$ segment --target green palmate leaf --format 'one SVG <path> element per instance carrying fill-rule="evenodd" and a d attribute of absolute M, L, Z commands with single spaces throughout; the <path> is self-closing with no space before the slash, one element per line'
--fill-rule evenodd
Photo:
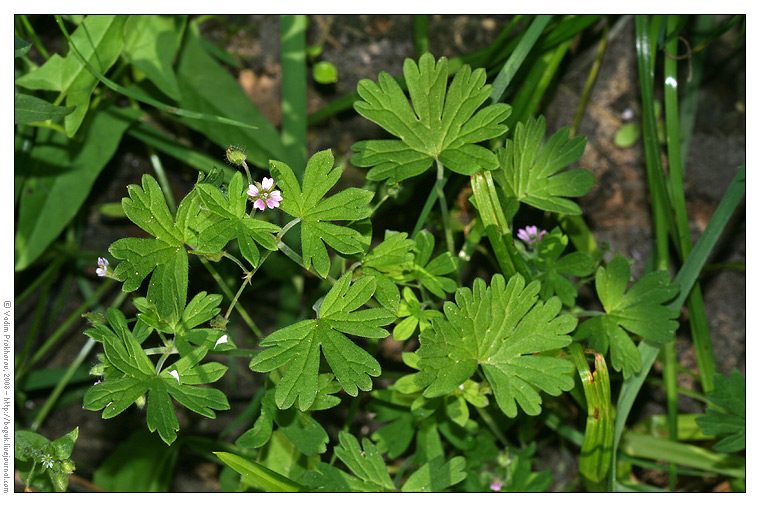
<path fill-rule="evenodd" d="M 118 240 L 108 249 L 115 258 L 124 260 L 114 269 L 113 278 L 124 283 L 122 288 L 126 292 L 131 292 L 139 288 L 144 278 L 153 272 L 147 295 L 148 301 L 155 305 L 160 318 L 173 325 L 178 322 L 185 307 L 188 281 L 188 260 L 182 231 L 176 226 L 159 185 L 152 176 L 145 174 L 142 179 L 142 187 L 133 184 L 128 187 L 129 197 L 123 198 L 122 203 L 125 213 L 130 220 L 150 234 L 154 238 L 126 238 Z"/>
<path fill-rule="evenodd" d="M 572 343 L 568 333 L 575 329 L 576 319 L 569 314 L 558 316 L 562 304 L 557 297 L 545 302 L 537 302 L 541 284 L 534 281 L 526 287 L 521 275 L 513 275 L 507 284 L 503 277 L 497 273 L 488 287 L 482 279 L 476 279 L 472 290 L 460 287 L 455 296 L 456 303 L 448 302 L 444 304 L 445 319 L 433 319 L 431 328 L 420 334 L 419 371 L 413 378 L 414 384 L 425 389 L 424 397 L 443 396 L 459 388 L 480 366 L 491 386 L 499 407 L 509 418 L 517 415 L 517 403 L 528 415 L 537 415 L 540 411 L 541 400 L 539 390 L 555 396 L 573 387 L 573 364 L 565 359 L 537 354 L 558 349 Z"/>
<path fill-rule="evenodd" d="M 705 415 L 696 419 L 697 424 L 701 427 L 704 434 L 722 437 L 713 447 L 714 451 L 725 452 L 737 452 L 743 450 L 746 445 L 746 382 L 744 377 L 737 369 L 731 371 L 729 379 L 716 373 L 714 379 L 715 390 L 706 394 L 708 400 L 720 409 L 708 408 Z"/>
<path fill-rule="evenodd" d="M 352 145 L 352 150 L 357 153 L 350 159 L 355 166 L 372 167 L 367 176 L 372 181 L 388 180 L 392 184 L 425 172 L 436 159 L 452 171 L 469 175 L 485 169 L 496 169 L 499 163 L 491 151 L 476 144 L 504 134 L 508 128 L 501 123 L 510 115 L 511 107 L 505 104 L 494 104 L 477 111 L 490 96 L 491 86 L 485 84 L 486 74 L 484 69 L 471 70 L 469 66 L 461 66 L 447 89 L 448 61 L 443 57 L 436 63 L 432 55 L 426 52 L 420 59 L 418 64 L 408 58 L 404 64 L 404 75 L 411 100 L 411 104 L 399 85 L 388 73 L 380 72 L 377 83 L 366 79 L 359 82 L 357 90 L 363 100 L 355 103 L 355 108 L 359 114 L 381 126 L 400 140 L 364 141 Z"/>
<path fill-rule="evenodd" d="M 228 368 L 218 363 L 198 364 L 208 352 L 207 346 L 201 346 L 167 367 L 159 374 L 133 334 L 126 325 L 126 319 L 117 309 L 109 308 L 107 316 L 111 329 L 101 324 L 94 326 L 88 334 L 103 343 L 105 355 L 105 380 L 90 388 L 84 396 L 84 407 L 89 410 L 102 410 L 103 419 L 115 417 L 147 392 L 148 396 L 147 417 L 148 427 L 152 433 L 157 430 L 163 441 L 170 445 L 175 439 L 179 426 L 174 410 L 172 398 L 189 409 L 210 418 L 215 418 L 215 410 L 229 410 L 229 405 L 224 394 L 216 389 L 196 387 L 195 385 L 216 382 Z"/>
<path fill-rule="evenodd" d="M 236 171 L 227 189 L 227 199 L 218 188 L 208 183 L 199 183 L 195 187 L 202 205 L 218 218 L 212 219 L 200 213 L 190 227 L 195 226 L 200 231 L 197 237 L 197 244 L 194 251 L 200 254 L 214 254 L 221 251 L 232 238 L 237 238 L 241 253 L 254 267 L 258 267 L 260 256 L 256 243 L 271 251 L 277 251 L 277 242 L 273 234 L 282 230 L 277 226 L 265 221 L 252 218 L 246 215 L 246 210 L 248 199 L 247 191 L 242 174 Z"/>
<path fill-rule="evenodd" d="M 423 309 L 421 304 L 411 289 L 406 286 L 403 291 L 403 296 L 404 300 L 400 303 L 397 315 L 400 320 L 394 328 L 393 333 L 394 340 L 406 340 L 414 333 L 418 326 L 421 333 L 429 328 L 432 319 L 444 316 L 438 310 L 432 309 Z"/>
<path fill-rule="evenodd" d="M 413 264 L 408 269 L 410 273 L 402 277 L 404 281 L 417 279 L 425 288 L 441 299 L 445 298 L 447 293 L 455 292 L 457 286 L 454 280 L 445 276 L 456 271 L 457 267 L 456 261 L 450 252 L 445 252 L 430 260 L 434 249 L 434 239 L 432 234 L 424 230 L 415 237 L 416 253 Z"/>
<path fill-rule="evenodd" d="M 300 410 L 307 410 L 315 401 L 318 389 L 320 349 L 342 388 L 352 396 L 356 396 L 359 388 L 368 392 L 372 387 L 371 376 L 377 376 L 381 373 L 380 365 L 371 355 L 348 339 L 345 334 L 371 338 L 384 338 L 389 332 L 381 328 L 395 320 L 394 314 L 383 308 L 357 310 L 369 300 L 375 289 L 375 280 L 366 276 L 351 285 L 351 272 L 347 272 L 336 283 L 323 300 L 316 319 L 305 320 L 276 331 L 261 341 L 260 345 L 266 348 L 253 358 L 249 366 L 253 371 L 266 372 L 282 367 L 288 368 L 276 389 L 275 401 L 281 409 L 291 407 L 297 399 Z"/>
<path fill-rule="evenodd" d="M 513 140 L 507 140 L 505 147 L 498 151 L 499 160 L 501 171 L 496 173 L 496 178 L 509 197 L 514 197 L 519 201 L 543 210 L 573 215 L 579 215 L 581 211 L 577 204 L 566 198 L 585 195 L 594 184 L 594 176 L 587 170 L 581 169 L 559 172 L 563 169 L 578 160 L 582 154 L 585 146 L 585 138 L 577 135 L 568 141 L 569 128 L 565 127 L 557 132 L 544 144 L 546 125 L 544 118 L 540 116 L 538 120 L 530 118 L 526 123 L 520 123 L 516 126 Z"/>
<path fill-rule="evenodd" d="M 127 21 L 124 30 L 124 57 L 133 65 L 141 71 L 154 83 L 156 87 L 169 97 L 176 100 L 180 98 L 179 88 L 173 68 L 173 62 L 180 45 L 186 21 L 187 16 L 145 15 L 131 15 Z"/>
<path fill-rule="evenodd" d="M 291 216 L 301 218 L 301 244 L 304 267 L 310 270 L 312 265 L 315 272 L 324 279 L 327 275 L 330 267 L 330 262 L 325 243 L 341 254 L 353 254 L 365 251 L 362 234 L 351 228 L 331 223 L 333 221 L 356 221 L 369 217 L 371 210 L 368 205 L 373 196 L 372 192 L 357 188 L 349 188 L 324 199 L 325 194 L 336 184 L 342 173 L 342 167 L 333 167 L 334 159 L 331 150 L 324 150 L 313 155 L 306 165 L 302 188 L 290 167 L 281 162 L 271 160 L 271 171 L 278 185 L 282 190 L 282 201 L 279 207 Z"/>
<path fill-rule="evenodd" d="M 533 278 L 541 282 L 541 291 L 539 295 L 541 299 L 546 300 L 553 295 L 557 295 L 565 306 L 572 307 L 575 303 L 577 295 L 577 290 L 575 286 L 566 276 L 584 277 L 589 275 L 593 272 L 594 262 L 593 257 L 583 252 L 575 252 L 559 257 L 568 245 L 568 237 L 562 234 L 559 228 L 555 228 L 536 245 L 538 256 L 530 261 L 539 273 Z"/>
<path fill-rule="evenodd" d="M 647 274 L 626 293 L 630 272 L 630 265 L 626 259 L 618 255 L 608 264 L 607 268 L 599 267 L 596 276 L 596 290 L 606 314 L 589 319 L 580 324 L 574 337 L 578 341 L 589 337 L 589 347 L 605 355 L 610 350 L 612 366 L 617 371 L 622 371 L 625 378 L 641 369 L 640 353 L 630 337 L 629 332 L 637 335 L 655 344 L 663 344 L 673 340 L 675 331 L 678 327 L 678 311 L 663 305 L 679 292 L 678 285 L 670 282 L 668 272 L 660 271 Z"/>
<path fill-rule="evenodd" d="M 97 78 L 91 74 L 71 50 L 65 58 L 55 54 L 39 68 L 16 80 L 16 84 L 25 88 L 58 91 L 66 96 L 65 106 L 69 107 L 76 106 L 76 111 L 66 116 L 64 124 L 66 133 L 70 138 L 77 132 L 89 108 L 90 97 L 98 82 Z M 128 17 L 121 15 L 93 15 L 87 17 L 71 36 L 72 41 L 86 60 L 103 75 L 116 61 L 124 46 L 124 26 Z"/>
<path fill-rule="evenodd" d="M 66 107 L 56 106 L 42 99 L 30 95 L 19 93 L 15 93 L 14 98 L 14 124 L 21 124 L 48 120 L 59 121 L 75 110 L 75 107 Z"/>
<path fill-rule="evenodd" d="M 17 271 L 27 267 L 38 258 L 74 217 L 89 194 L 95 181 L 115 152 L 125 131 L 140 115 L 139 110 L 110 108 L 94 115 L 92 122 L 87 129 L 81 142 L 68 139 L 65 135 L 50 129 L 37 129 L 36 138 L 28 156 L 16 156 L 15 179 L 20 191 L 17 229 L 14 243 L 15 267 Z"/>

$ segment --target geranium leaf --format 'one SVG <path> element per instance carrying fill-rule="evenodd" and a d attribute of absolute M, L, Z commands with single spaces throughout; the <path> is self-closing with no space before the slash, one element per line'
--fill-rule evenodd
<path fill-rule="evenodd" d="M 508 129 L 502 122 L 510 115 L 511 107 L 505 104 L 492 104 L 478 111 L 491 94 L 491 86 L 485 84 L 486 74 L 484 69 L 471 70 L 467 65 L 461 66 L 447 89 L 448 61 L 444 57 L 436 62 L 431 54 L 425 53 L 417 63 L 408 58 L 404 64 L 404 75 L 409 93 L 409 100 L 395 80 L 385 72 L 380 72 L 377 82 L 365 79 L 359 82 L 357 90 L 362 100 L 353 105 L 359 114 L 379 125 L 401 140 L 375 140 L 358 142 L 351 147 L 355 153 L 351 160 L 354 165 L 361 167 L 372 167 L 367 176 L 369 180 L 395 183 L 423 173 L 437 160 L 454 172 L 470 175 L 484 169 L 498 168 L 498 161 L 492 152 L 475 144 L 504 134 Z"/>
<path fill-rule="evenodd" d="M 737 452 L 743 450 L 746 446 L 746 381 L 744 377 L 737 369 L 732 370 L 728 379 L 717 372 L 714 376 L 715 389 L 707 394 L 707 398 L 716 408 L 708 407 L 705 415 L 696 418 L 697 425 L 701 427 L 704 434 L 722 437 L 713 447 L 716 452 Z"/>
<path fill-rule="evenodd" d="M 534 281 L 526 287 L 521 275 L 513 275 L 507 284 L 503 277 L 497 273 L 488 287 L 482 279 L 476 279 L 472 290 L 465 288 L 457 289 L 454 302 L 445 302 L 444 307 L 445 318 L 432 319 L 432 328 L 420 334 L 419 364 L 420 371 L 413 376 L 414 385 L 425 389 L 424 396 L 429 398 L 443 396 L 459 388 L 480 367 L 491 385 L 498 405 L 507 416 L 515 417 L 518 403 L 529 416 L 540 413 L 540 390 L 555 396 L 573 387 L 571 362 L 562 358 L 539 355 L 568 345 L 572 341 L 568 334 L 575 328 L 576 320 L 572 315 L 558 315 L 562 305 L 556 297 L 545 303 L 538 301 L 539 283 Z"/>
<path fill-rule="evenodd" d="M 606 267 L 600 266 L 596 275 L 596 290 L 606 314 L 589 319 L 580 324 L 574 336 L 577 341 L 590 337 L 589 346 L 604 355 L 610 349 L 612 366 L 617 371 L 622 371 L 625 379 L 641 369 L 641 357 L 629 334 L 632 333 L 656 344 L 664 344 L 674 339 L 675 331 L 678 327 L 678 311 L 670 309 L 664 305 L 679 292 L 678 285 L 670 282 L 670 276 L 664 271 L 653 272 L 646 275 L 625 292 L 630 276 L 630 265 L 626 259 L 618 254 Z"/>
<path fill-rule="evenodd" d="M 372 387 L 371 376 L 378 376 L 381 370 L 377 361 L 368 353 L 348 339 L 345 334 L 368 337 L 381 338 L 387 336 L 389 332 L 381 328 L 395 320 L 395 315 L 383 308 L 356 310 L 368 301 L 375 289 L 375 281 L 370 278 L 363 278 L 351 285 L 351 272 L 347 272 L 336 283 L 323 300 L 317 319 L 305 320 L 276 331 L 261 341 L 260 345 L 265 348 L 249 363 L 252 371 L 267 372 L 287 365 L 287 370 L 277 386 L 275 399 L 279 408 L 285 409 L 291 406 L 298 400 L 298 406 L 302 411 L 310 408 L 315 401 L 318 389 L 318 375 L 321 352 L 323 354 L 341 386 L 350 396 L 356 396 L 359 389 L 367 391 Z"/>
<path fill-rule="evenodd" d="M 585 138 L 577 135 L 568 141 L 569 128 L 565 127 L 557 132 L 544 144 L 546 125 L 544 118 L 539 116 L 538 120 L 532 118 L 517 124 L 513 139 L 508 139 L 504 147 L 498 151 L 499 162 L 501 170 L 496 173 L 496 179 L 509 196 L 544 211 L 576 215 L 581 213 L 579 206 L 567 198 L 582 196 L 590 190 L 594 183 L 594 176 L 586 169 L 576 169 L 563 172 L 559 172 L 580 158 L 585 148 Z"/>
<path fill-rule="evenodd" d="M 373 196 L 372 192 L 363 189 L 349 188 L 324 199 L 325 194 L 336 184 L 342 173 L 342 167 L 333 167 L 334 159 L 330 149 L 312 155 L 306 166 L 302 189 L 291 168 L 282 162 L 271 161 L 271 171 L 282 192 L 281 209 L 292 216 L 301 218 L 301 245 L 304 268 L 312 270 L 325 279 L 331 266 L 325 243 L 341 254 L 354 254 L 364 251 L 362 235 L 354 229 L 330 222 L 341 220 L 357 221 L 366 218 L 372 213 L 368 205 Z"/>

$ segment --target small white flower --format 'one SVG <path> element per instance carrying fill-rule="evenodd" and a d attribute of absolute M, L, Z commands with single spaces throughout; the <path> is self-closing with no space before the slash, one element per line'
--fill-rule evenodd
<path fill-rule="evenodd" d="M 47 468 L 52 468 L 54 464 L 54 460 L 51 456 L 47 454 L 43 454 L 41 458 L 41 461 L 43 465 Z"/>
<path fill-rule="evenodd" d="M 101 277 L 107 276 L 109 263 L 107 259 L 99 257 L 98 260 L 98 266 L 99 266 L 96 270 L 96 274 Z"/>
<path fill-rule="evenodd" d="M 171 371 L 168 373 L 175 378 L 180 385 L 181 383 L 179 377 L 179 373 L 175 370 Z"/>
<path fill-rule="evenodd" d="M 224 334 L 226 335 L 221 336 L 216 342 L 214 346 L 214 350 L 218 345 L 228 343 L 228 335 Z"/>

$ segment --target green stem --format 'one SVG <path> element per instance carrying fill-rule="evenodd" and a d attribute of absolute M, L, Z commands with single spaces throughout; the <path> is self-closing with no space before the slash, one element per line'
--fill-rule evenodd
<path fill-rule="evenodd" d="M 247 278 L 241 285 L 238 291 L 234 297 L 225 315 L 225 320 L 228 320 L 231 313 L 244 289 L 249 282 Z"/>
<path fill-rule="evenodd" d="M 216 282 L 217 284 L 228 299 L 232 300 L 234 297 L 231 291 L 227 285 L 210 262 L 205 258 L 201 256 L 199 258 Z M 245 309 L 240 306 L 235 306 L 235 309 L 244 321 L 259 340 L 263 339 L 263 335 L 260 330 L 253 321 Z"/>
<path fill-rule="evenodd" d="M 149 147 L 148 149 L 149 153 L 149 157 L 152 165 L 169 208 L 172 214 L 176 212 L 177 206 L 165 171 L 160 159 L 153 149 Z"/>
<path fill-rule="evenodd" d="M 35 47 L 43 58 L 47 61 L 50 57 L 44 46 L 39 39 L 36 34 L 36 33 L 28 19 L 26 15 L 21 15 L 20 17 L 25 29 L 26 29 L 27 33 Z"/>
<path fill-rule="evenodd" d="M 436 191 L 441 211 L 447 247 L 452 256 L 456 255 L 454 244 L 453 236 L 448 208 L 444 191 L 444 166 L 440 161 L 436 159 L 437 172 L 436 183 Z"/>
<path fill-rule="evenodd" d="M 21 304 L 42 282 L 50 280 L 53 278 L 55 272 L 59 269 L 64 261 L 65 260 L 61 257 L 57 255 L 44 271 L 15 299 L 15 305 L 17 306 Z"/>
<path fill-rule="evenodd" d="M 413 15 L 413 36 L 416 58 L 418 59 L 425 53 L 429 51 L 428 20 L 428 15 Z"/>
<path fill-rule="evenodd" d="M 609 29 L 609 23 L 605 22 L 603 31 L 596 56 L 591 68 L 584 87 L 580 102 L 577 109 L 573 123 L 571 127 L 569 137 L 574 137 L 579 127 L 587 106 L 601 63 L 606 47 Z"/>

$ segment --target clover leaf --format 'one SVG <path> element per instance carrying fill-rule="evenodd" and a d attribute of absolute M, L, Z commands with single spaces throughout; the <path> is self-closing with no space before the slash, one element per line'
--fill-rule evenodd
<path fill-rule="evenodd" d="M 630 265 L 624 257 L 618 255 L 605 267 L 601 266 L 597 271 L 595 284 L 598 296 L 604 308 L 605 315 L 593 317 L 580 324 L 575 335 L 576 341 L 589 337 L 589 347 L 604 355 L 610 350 L 612 366 L 626 378 L 641 369 L 641 359 L 638 349 L 630 337 L 629 332 L 637 335 L 656 344 L 663 344 L 673 340 L 675 331 L 678 327 L 678 311 L 670 309 L 663 304 L 673 298 L 679 291 L 678 285 L 671 283 L 669 274 L 664 271 L 653 272 L 646 275 L 625 292 L 630 276 Z"/>
<path fill-rule="evenodd" d="M 120 323 L 113 331 L 101 324 L 96 334 L 102 341 L 105 353 L 107 375 L 104 380 L 89 389 L 84 398 L 84 408 L 90 410 L 102 410 L 102 418 L 107 419 L 115 417 L 148 391 L 147 418 L 148 427 L 152 433 L 157 430 L 161 438 L 169 445 L 175 440 L 179 426 L 173 406 L 172 398 L 189 409 L 209 418 L 216 418 L 214 410 L 230 409 L 225 394 L 215 389 L 195 386 L 214 382 L 223 376 L 228 367 L 215 362 L 198 365 L 208 352 L 206 345 L 197 348 L 157 373 L 153 364 L 129 329 L 125 326 L 126 320 L 121 312 L 109 307 L 109 321 Z"/>
<path fill-rule="evenodd" d="M 366 79 L 360 81 L 356 90 L 363 100 L 355 102 L 354 107 L 359 114 L 379 125 L 400 140 L 372 140 L 355 143 L 351 148 L 355 153 L 351 160 L 355 166 L 372 168 L 367 175 L 368 180 L 395 183 L 423 173 L 437 160 L 454 172 L 471 175 L 485 169 L 491 170 L 498 168 L 498 160 L 489 149 L 475 144 L 500 136 L 508 130 L 502 122 L 511 114 L 511 106 L 504 104 L 493 104 L 477 111 L 489 98 L 492 86 L 485 84 L 486 74 L 484 69 L 471 70 L 467 64 L 461 67 L 448 87 L 448 61 L 443 57 L 436 63 L 432 55 L 427 53 L 421 56 L 419 63 L 406 59 L 403 71 L 411 103 L 398 84 L 388 73 L 380 72 L 377 82 Z"/>
<path fill-rule="evenodd" d="M 303 482 L 319 491 L 344 492 L 386 492 L 399 491 L 394 485 L 381 454 L 375 445 L 368 438 L 363 438 L 361 446 L 356 438 L 348 432 L 342 431 L 339 435 L 339 446 L 334 448 L 334 453 L 354 475 L 349 474 L 333 466 L 323 462 L 317 464 L 316 470 L 306 472 L 303 477 Z M 421 467 L 410 476 L 400 490 L 404 492 L 422 492 L 441 491 L 465 479 L 466 475 L 463 471 L 466 463 L 463 457 L 456 457 L 446 462 L 442 456 L 438 456 Z"/>
<path fill-rule="evenodd" d="M 505 146 L 497 151 L 501 170 L 495 173 L 495 178 L 510 197 L 514 197 L 519 201 L 546 211 L 575 215 L 581 214 L 580 206 L 566 198 L 582 196 L 590 190 L 594 183 L 594 176 L 586 169 L 577 169 L 559 172 L 580 158 L 585 148 L 585 138 L 577 135 L 568 141 L 569 127 L 564 127 L 557 132 L 544 144 L 546 125 L 544 117 L 538 119 L 530 118 L 524 123 L 520 122 L 516 126 L 513 139 L 506 140 Z"/>
<path fill-rule="evenodd" d="M 575 328 L 576 318 L 568 314 L 558 316 L 562 305 L 557 297 L 545 302 L 537 301 L 541 283 L 533 281 L 526 288 L 524 279 L 518 273 L 505 282 L 503 275 L 495 274 L 489 287 L 482 279 L 476 279 L 472 288 L 459 288 L 455 295 L 455 302 L 444 303 L 445 318 L 432 319 L 432 328 L 420 334 L 419 370 L 411 379 L 418 388 L 425 388 L 423 395 L 429 398 L 443 396 L 457 389 L 474 374 L 479 365 L 490 384 L 499 407 L 509 418 L 517 415 L 517 403 L 528 415 L 537 415 L 541 409 L 540 390 L 555 396 L 573 387 L 573 364 L 567 359 L 538 354 L 555 350 L 572 343 L 568 334 Z"/>
<path fill-rule="evenodd" d="M 708 408 L 705 415 L 696 418 L 697 425 L 702 428 L 702 432 L 706 435 L 714 435 L 722 437 L 712 448 L 717 452 L 737 452 L 743 450 L 746 446 L 746 381 L 744 377 L 737 369 L 731 371 L 728 379 L 717 373 L 713 376 L 715 389 L 707 394 L 707 399 L 718 408 Z"/>
<path fill-rule="evenodd" d="M 277 251 L 277 242 L 272 234 L 280 231 L 279 227 L 266 221 L 252 218 L 246 215 L 248 197 L 242 174 L 237 171 L 232 178 L 227 189 L 227 199 L 222 193 L 218 187 L 207 183 L 198 183 L 195 187 L 202 205 L 212 213 L 221 218 L 211 227 L 204 227 L 198 234 L 198 245 L 195 250 L 199 254 L 207 253 L 211 254 L 221 251 L 233 237 L 237 239 L 241 254 L 254 268 L 258 266 L 260 255 L 256 243 L 268 250 Z"/>
<path fill-rule="evenodd" d="M 271 172 L 282 192 L 283 199 L 280 205 L 280 209 L 292 216 L 301 218 L 301 244 L 304 267 L 310 270 L 312 265 L 319 276 L 325 279 L 331 266 L 325 243 L 341 254 L 347 255 L 362 252 L 364 248 L 361 233 L 351 228 L 330 222 L 340 220 L 353 221 L 367 218 L 372 212 L 368 205 L 374 194 L 367 190 L 356 188 L 348 188 L 324 199 L 325 194 L 336 184 L 342 173 L 342 167 L 333 168 L 334 158 L 330 150 L 315 153 L 307 163 L 302 188 L 290 167 L 280 161 L 271 161 Z"/>
<path fill-rule="evenodd" d="M 370 299 L 376 287 L 375 280 L 370 277 L 364 277 L 351 284 L 351 271 L 341 277 L 323 299 L 316 318 L 302 321 L 276 331 L 259 343 L 266 348 L 252 359 L 250 367 L 253 371 L 268 372 L 287 365 L 287 370 L 277 386 L 275 400 L 280 409 L 290 408 L 297 399 L 300 410 L 308 410 L 315 401 L 318 390 L 318 378 L 321 350 L 342 388 L 351 396 L 357 396 L 359 389 L 367 391 L 372 388 L 371 376 L 379 376 L 381 369 L 374 357 L 347 338 L 345 334 L 371 338 L 384 338 L 389 332 L 381 327 L 395 321 L 395 316 L 385 308 L 358 309 Z"/>

